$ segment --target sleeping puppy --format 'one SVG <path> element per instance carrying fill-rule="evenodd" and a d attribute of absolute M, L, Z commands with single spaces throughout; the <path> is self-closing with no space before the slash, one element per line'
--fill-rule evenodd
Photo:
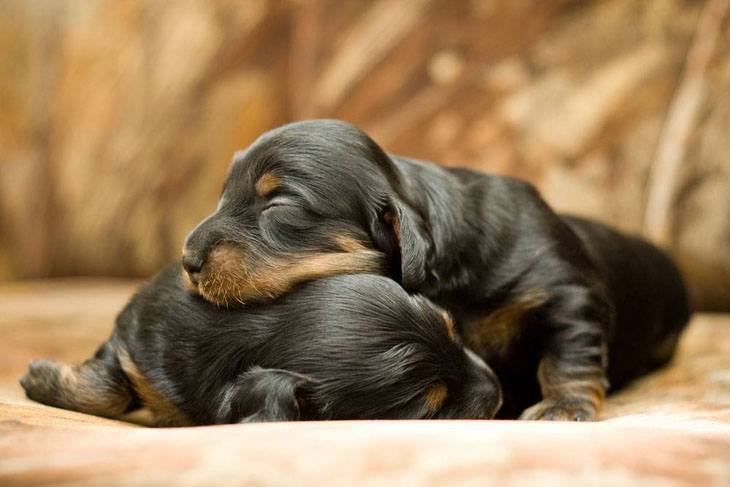
<path fill-rule="evenodd" d="M 615 388 L 669 360 L 690 314 L 685 287 L 675 265 L 657 249 L 641 240 L 624 236 L 598 223 L 556 215 L 528 182 L 388 155 L 362 131 L 341 121 L 315 120 L 288 125 L 264 134 L 245 151 L 236 155 L 216 211 L 201 223 L 186 239 L 182 259 L 189 290 L 222 307 L 259 301 L 282 295 L 309 279 L 345 273 L 376 272 L 382 256 L 387 262 L 382 272 L 401 283 L 407 290 L 423 294 L 452 313 L 466 344 L 475 349 L 495 369 L 505 389 L 504 416 L 531 419 L 590 420 L 596 418 L 610 380 Z"/>
<path fill-rule="evenodd" d="M 473 353 L 465 349 L 455 332 L 449 315 L 423 298 L 409 295 L 391 279 L 370 275 L 344 275 L 311 282 L 275 302 L 236 310 L 223 310 L 183 290 L 180 264 L 168 267 L 138 292 L 119 315 L 111 338 L 99 348 L 94 357 L 75 367 L 43 359 L 32 363 L 21 383 L 29 398 L 49 405 L 114 418 L 143 405 L 151 409 L 159 424 L 175 425 L 306 419 L 419 418 L 492 418 L 501 404 L 500 387 L 493 372 Z"/>

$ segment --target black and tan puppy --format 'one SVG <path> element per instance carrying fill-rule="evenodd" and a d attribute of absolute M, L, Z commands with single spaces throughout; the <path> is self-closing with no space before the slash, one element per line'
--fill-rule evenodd
<path fill-rule="evenodd" d="M 409 295 L 391 279 L 372 275 L 338 276 L 311 282 L 273 303 L 234 310 L 221 309 L 182 289 L 181 269 L 179 264 L 167 268 L 136 294 L 119 316 L 113 333 L 92 358 L 77 367 L 46 360 L 34 361 L 21 382 L 30 398 L 45 404 L 113 418 L 144 405 L 151 409 L 160 424 L 206 424 L 297 419 L 424 418 L 492 418 L 501 404 L 500 387 L 493 372 L 474 354 L 465 349 L 455 332 L 449 315 L 423 298 Z"/>
<path fill-rule="evenodd" d="M 616 387 L 666 362 L 672 355 L 677 339 L 690 316 L 685 287 L 675 267 L 659 250 L 638 239 L 626 237 L 596 223 L 556 215 L 529 184 L 513 179 L 386 155 L 364 132 L 344 122 L 321 120 L 291 124 L 264 134 L 249 149 L 236 155 L 217 210 L 189 235 L 182 254 L 190 289 L 215 304 L 227 306 L 283 295 L 300 283 L 316 277 L 355 272 L 372 272 L 381 254 L 389 261 L 385 272 L 408 290 L 421 293 L 453 313 L 465 342 L 478 351 L 500 376 L 505 392 L 504 416 L 522 415 L 526 419 L 588 420 L 597 417 L 609 380 Z"/>

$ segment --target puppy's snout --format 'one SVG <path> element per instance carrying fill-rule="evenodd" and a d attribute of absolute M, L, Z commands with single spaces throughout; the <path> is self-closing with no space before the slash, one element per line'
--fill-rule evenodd
<path fill-rule="evenodd" d="M 197 284 L 197 278 L 201 270 L 205 261 L 204 257 L 201 253 L 197 253 L 185 251 L 182 258 L 182 265 L 185 270 L 194 284 Z"/>
<path fill-rule="evenodd" d="M 483 405 L 487 417 L 490 418 L 494 417 L 502 405 L 503 398 L 501 386 L 497 377 L 493 370 L 475 353 L 467 348 L 464 348 L 473 372 L 473 379 L 472 381 L 473 393 Z"/>
<path fill-rule="evenodd" d="M 221 238 L 219 227 L 221 219 L 213 214 L 200 223 L 187 237 L 184 243 L 181 264 L 193 284 L 197 284 L 201 272 L 211 250 Z"/>

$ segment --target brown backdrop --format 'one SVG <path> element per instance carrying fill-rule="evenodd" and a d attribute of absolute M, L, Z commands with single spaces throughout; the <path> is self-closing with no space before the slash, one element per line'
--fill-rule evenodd
<path fill-rule="evenodd" d="M 156 2 L 139 0 L 48 1 L 6 0 L 0 6 L 0 275 L 4 279 L 74 275 L 146 276 L 177 256 L 185 233 L 213 208 L 232 153 L 269 128 L 288 121 L 312 117 L 337 117 L 359 124 L 389 151 L 531 179 L 556 208 L 595 217 L 633 232 L 641 232 L 670 248 L 682 263 L 705 307 L 730 307 L 730 33 L 727 0 L 491 1 L 382 0 L 378 2 L 343 0 L 285 1 L 249 0 Z"/>

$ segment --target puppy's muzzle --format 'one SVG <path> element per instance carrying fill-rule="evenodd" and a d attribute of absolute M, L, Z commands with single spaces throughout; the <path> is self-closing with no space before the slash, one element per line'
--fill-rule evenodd
<path fill-rule="evenodd" d="M 182 265 L 192 284 L 197 286 L 199 281 L 201 272 L 205 261 L 205 257 L 199 253 L 198 254 L 185 250 L 182 257 Z"/>
<path fill-rule="evenodd" d="M 203 268 L 208 262 L 210 253 L 223 238 L 223 229 L 225 225 L 225 219 L 214 213 L 201 222 L 187 237 L 184 244 L 181 262 L 183 268 L 188 277 L 191 284 L 196 287 L 200 284 Z"/>
<path fill-rule="evenodd" d="M 500 383 L 496 375 L 492 370 L 479 356 L 469 349 L 465 347 L 465 351 L 472 371 L 472 377 L 470 383 L 471 394 L 478 399 L 483 406 L 484 410 L 484 417 L 489 418 L 493 418 L 496 414 L 502 405 L 503 397 Z"/>

